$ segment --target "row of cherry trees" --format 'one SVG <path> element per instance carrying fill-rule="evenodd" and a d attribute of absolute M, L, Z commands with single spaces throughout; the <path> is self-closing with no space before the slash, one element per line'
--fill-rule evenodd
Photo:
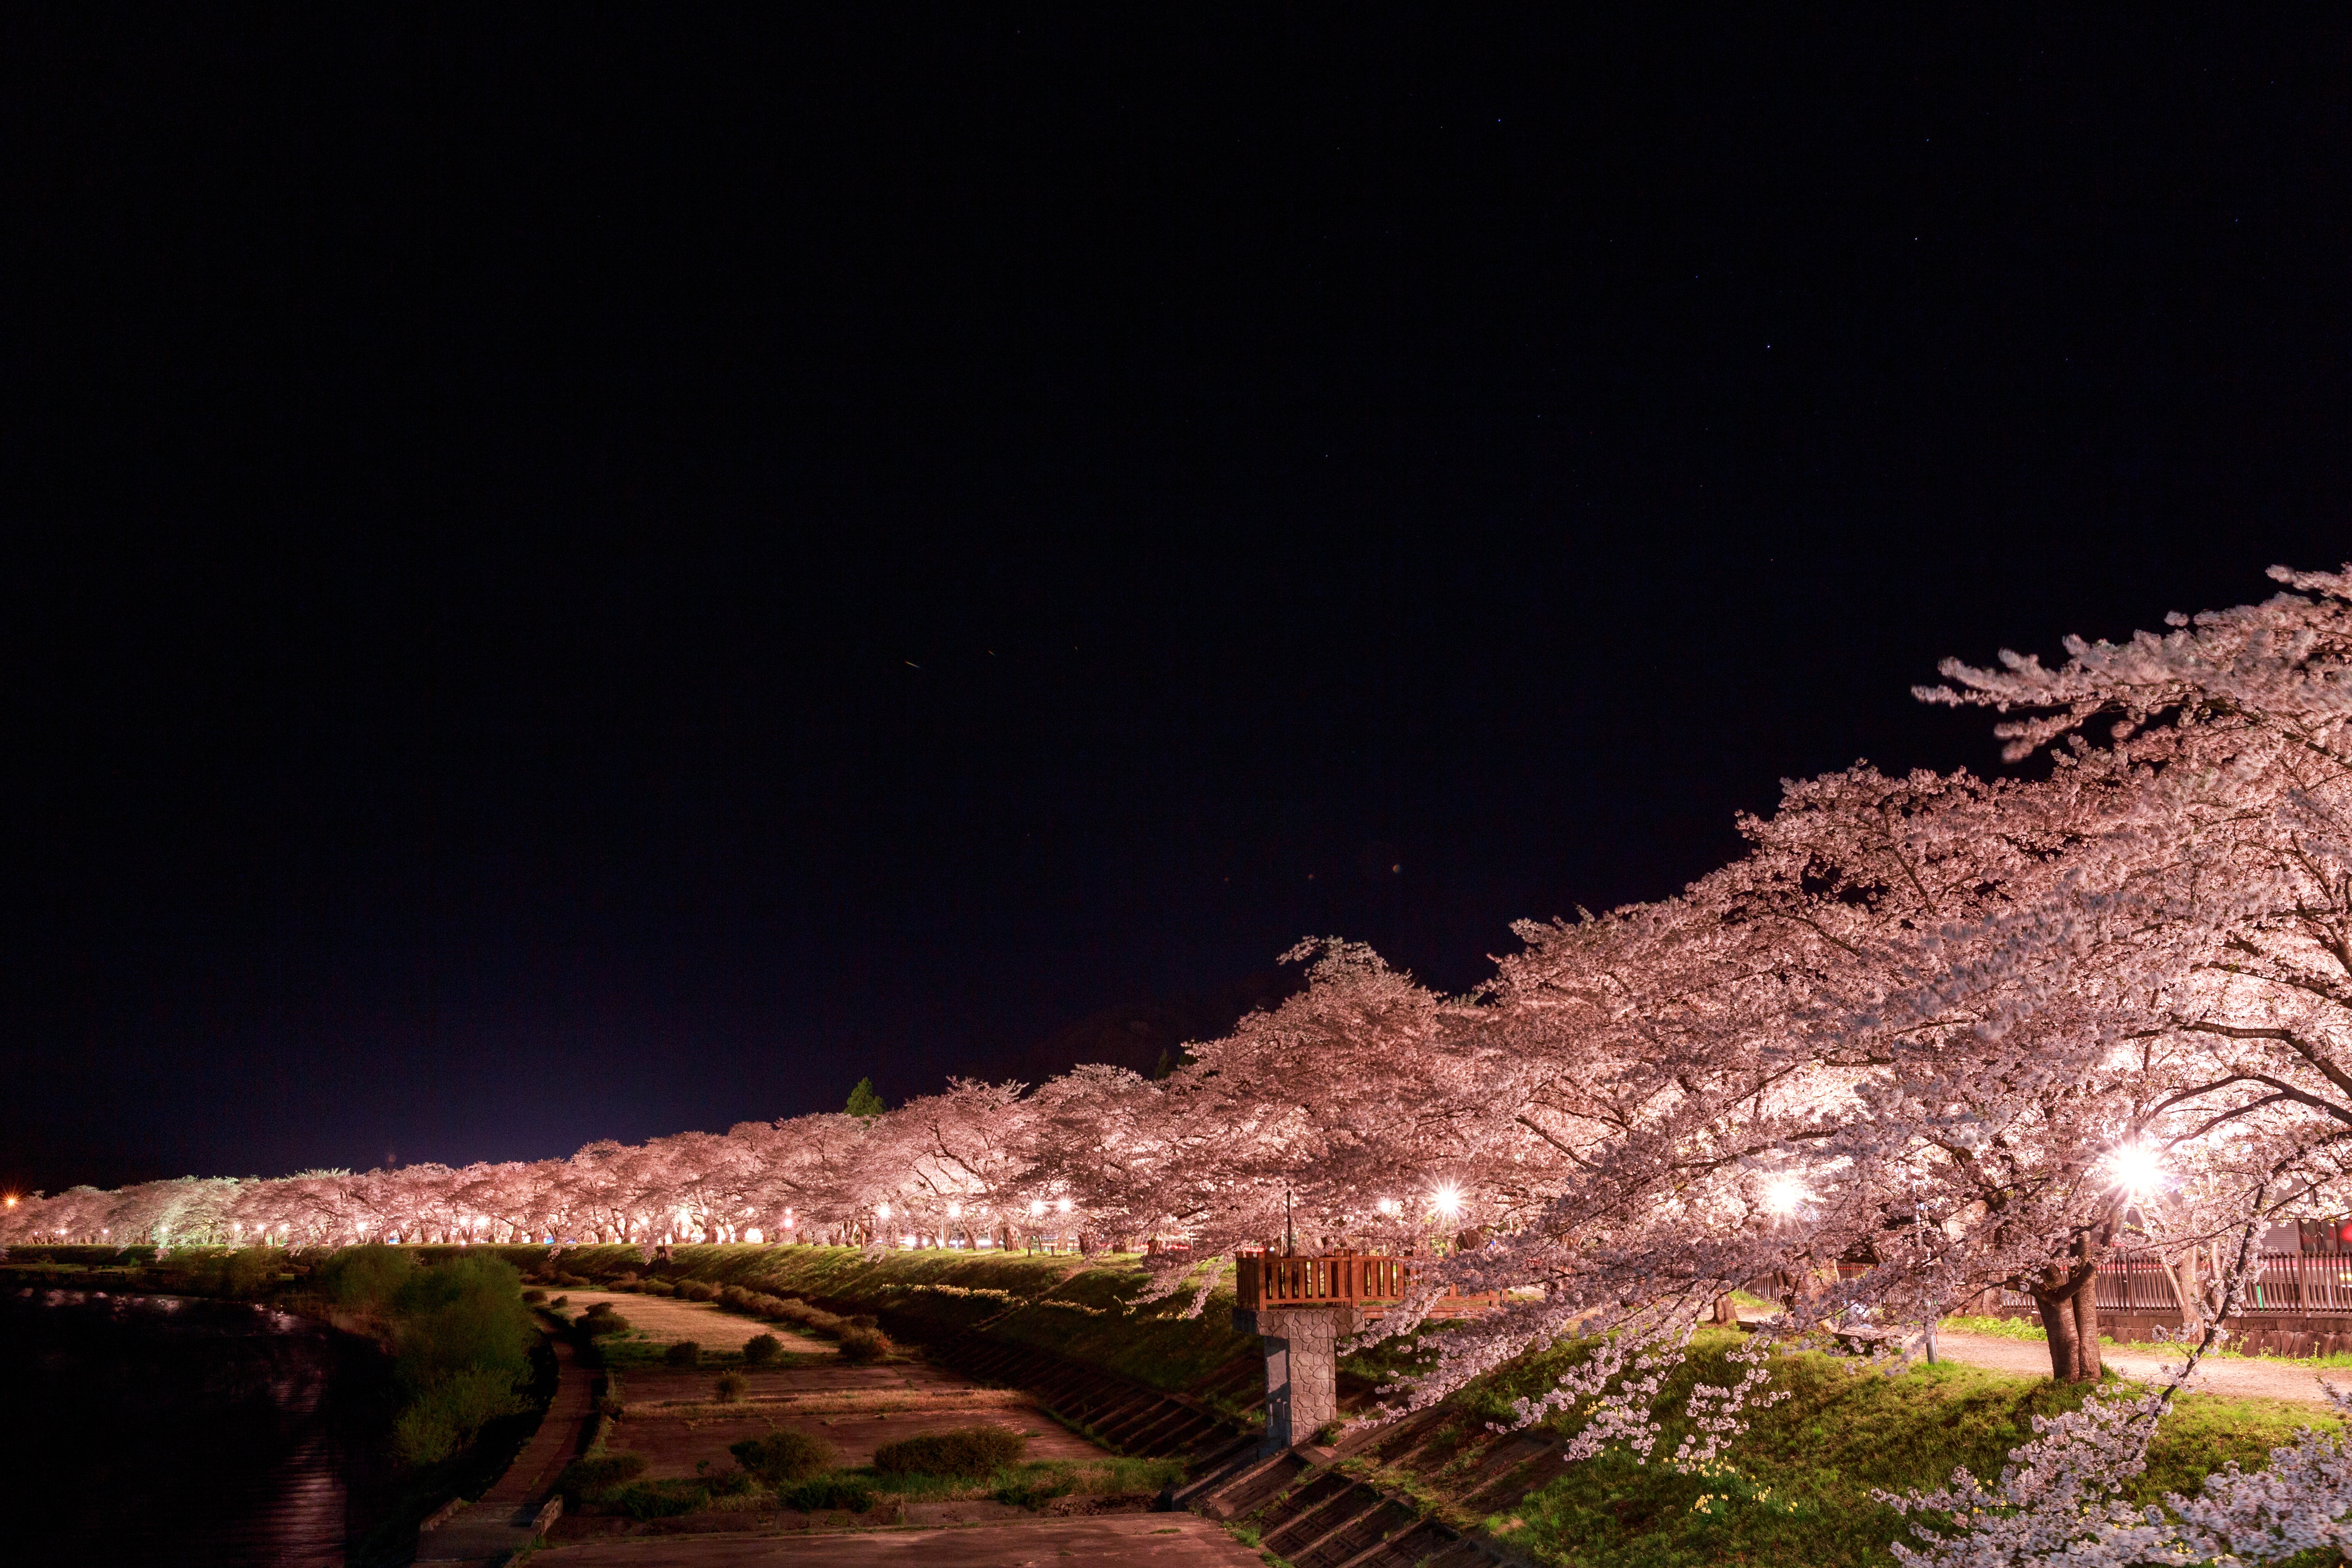
<path fill-rule="evenodd" d="M 77 1191 L 11 1210 L 0 1237 L 177 1241 L 514 1238 L 1013 1242 L 1045 1228 L 1113 1244 L 1181 1235 L 1200 1257 L 1297 1232 L 1305 1244 L 1443 1250 L 1423 1282 L 1519 1291 L 1508 1309 L 1446 1330 L 1436 1367 L 1401 1403 L 1418 1405 L 1570 1329 L 1614 1331 L 1605 1349 L 1523 1415 L 1564 1404 L 1591 1411 L 1582 1444 L 1627 1443 L 1646 1458 L 1660 1429 L 1650 1399 L 1707 1308 L 1739 1285 L 1771 1281 L 1790 1331 L 1862 1317 L 1899 1338 L 1995 1284 L 2032 1294 L 2061 1378 L 2095 1380 L 2099 1359 L 2090 1284 L 2101 1256 L 2127 1246 L 2173 1259 L 2210 1326 L 2252 1266 L 2252 1238 L 2278 1219 L 2344 1208 L 2352 1100 L 2352 572 L 2275 574 L 2289 591 L 2115 645 L 2069 641 L 2063 668 L 2005 654 L 1998 669 L 1949 663 L 1927 700 L 1996 709 L 2021 778 L 1850 770 L 1790 785 L 1739 859 L 1665 901 L 1516 928 L 1522 945 L 1475 995 L 1439 996 L 1357 945 L 1307 943 L 1310 984 L 1158 1081 L 1090 1066 L 1035 1088 L 963 1082 L 878 1117 L 815 1116 L 624 1146 L 599 1142 L 563 1161 Z M 1673 1463 L 1709 1458 L 1766 1384 L 1761 1350 L 1738 1385 L 1694 1394 L 1706 1416 Z M 2114 1470 L 2133 1423 L 2119 1417 L 2048 1447 L 2089 1477 Z M 1158 1284 L 1205 1298 L 1209 1277 L 1162 1258 Z"/>

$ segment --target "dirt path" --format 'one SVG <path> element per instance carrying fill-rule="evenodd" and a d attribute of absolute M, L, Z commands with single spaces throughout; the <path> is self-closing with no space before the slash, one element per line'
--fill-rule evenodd
<path fill-rule="evenodd" d="M 1074 1520 L 992 1521 L 985 1524 L 947 1529 L 897 1529 L 825 1533 L 637 1537 L 579 1542 L 541 1550 L 531 1559 L 532 1568 L 867 1568 L 879 1563 L 912 1568 L 1263 1568 L 1259 1558 L 1210 1521 L 1187 1513 L 1139 1513 Z"/>
<path fill-rule="evenodd" d="M 2326 1406 L 2328 1403 L 2320 1380 L 2310 1369 L 2260 1359 L 2209 1358 L 2201 1366 L 2191 1389 L 2223 1395 L 2273 1398 Z M 1993 1370 L 2045 1377 L 2050 1372 L 2049 1352 L 2044 1343 L 1944 1330 L 1938 1333 L 1938 1352 L 1948 1360 Z M 2154 1377 L 2167 1359 L 2152 1351 L 2102 1347 L 2103 1362 L 2128 1377 Z M 2352 1384 L 2352 1372 L 2337 1373 L 2336 1382 Z"/>
<path fill-rule="evenodd" d="M 564 1310 L 575 1316 L 600 1302 L 606 1303 L 634 1329 L 650 1341 L 666 1343 L 693 1341 L 710 1350 L 738 1350 L 748 1340 L 762 1332 L 774 1335 L 788 1352 L 814 1354 L 837 1354 L 835 1346 L 781 1325 L 764 1323 L 708 1304 L 641 1294 L 592 1290 L 557 1291 L 568 1300 Z"/>

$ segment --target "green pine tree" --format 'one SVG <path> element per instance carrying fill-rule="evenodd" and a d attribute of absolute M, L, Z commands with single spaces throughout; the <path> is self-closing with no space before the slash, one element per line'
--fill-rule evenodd
<path fill-rule="evenodd" d="M 862 1078 L 849 1094 L 846 1106 L 847 1113 L 869 1121 L 880 1115 L 887 1110 L 887 1106 L 873 1087 L 870 1078 Z"/>

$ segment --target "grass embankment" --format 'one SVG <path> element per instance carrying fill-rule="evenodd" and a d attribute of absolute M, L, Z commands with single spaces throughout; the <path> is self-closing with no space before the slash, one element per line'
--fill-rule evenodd
<path fill-rule="evenodd" d="M 1221 1367 L 1258 1352 L 1256 1340 L 1233 1331 L 1230 1260 L 1205 1260 L 1223 1277 L 1198 1318 L 1181 1316 L 1192 1293 L 1146 1303 L 1143 1260 L 1132 1255 L 1066 1256 L 926 1249 L 870 1254 L 856 1247 L 730 1245 L 678 1246 L 670 1258 L 648 1265 L 634 1245 L 589 1245 L 566 1247 L 551 1259 L 548 1247 L 425 1246 L 396 1248 L 426 1263 L 458 1258 L 500 1258 L 551 1290 L 615 1286 L 627 1275 L 674 1285 L 688 1280 L 803 1300 L 844 1318 L 872 1318 L 893 1339 L 915 1344 L 936 1343 L 985 1321 L 991 1333 L 1031 1344 L 1170 1393 L 1192 1389 Z M 154 1274 L 151 1248 L 16 1248 L 5 1268 L 23 1272 L 23 1281 L 126 1289 Z M 164 1268 L 194 1272 L 236 1268 L 253 1273 L 293 1269 L 298 1255 L 277 1249 L 178 1249 Z"/>
<path fill-rule="evenodd" d="M 2032 1437 L 2032 1418 L 2078 1407 L 2088 1389 L 1946 1363 L 1885 1375 L 1813 1351 L 1777 1356 L 1772 1384 L 1790 1397 L 1753 1415 L 1751 1426 L 1705 1475 L 1684 1474 L 1662 1463 L 1639 1464 L 1621 1448 L 1574 1468 L 1507 1510 L 1478 1521 L 1536 1559 L 1591 1568 L 1674 1568 L 1726 1563 L 1780 1565 L 1891 1565 L 1890 1542 L 1909 1539 L 1906 1521 L 1871 1498 L 1872 1489 L 1934 1488 L 1960 1465 L 1990 1480 L 2011 1450 Z M 2303 1425 L 2335 1426 L 2308 1409 L 2282 1402 L 2184 1394 L 2158 1433 L 2147 1471 L 2127 1488 L 2134 1501 L 2154 1501 L 2168 1490 L 2192 1495 L 2207 1474 L 2231 1460 L 2257 1468 Z M 1456 1397 L 1459 1445 L 1439 1438 L 1406 1470 L 1380 1470 L 1383 1479 L 1446 1515 L 1449 1484 L 1471 1468 L 1485 1422 L 1509 1420 L 1511 1398 L 1540 1393 L 1592 1347 L 1576 1342 L 1525 1358 Z M 1696 1337 L 1691 1360 L 1669 1380 L 1659 1413 L 1675 1411 L 1695 1381 L 1730 1384 L 1743 1370 L 1725 1358 L 1740 1336 L 1709 1329 Z M 1687 1428 L 1671 1416 L 1654 1452 L 1671 1456 Z M 1570 1412 L 1546 1423 L 1551 1434 L 1572 1436 L 1585 1418 Z"/>
<path fill-rule="evenodd" d="M 2048 1332 L 2038 1323 L 2026 1319 L 1990 1316 L 1957 1316 L 1941 1321 L 1942 1329 L 2046 1344 Z M 2207 1353 L 2212 1357 L 2256 1361 L 2315 1369 L 2352 1367 L 2352 1352 L 2317 1356 L 2288 1357 L 2264 1352 L 2248 1354 L 2233 1348 L 2226 1342 Z M 2119 1342 L 2103 1333 L 2100 1337 L 2101 1345 L 2109 1349 L 2179 1352 L 2179 1345 Z"/>
<path fill-rule="evenodd" d="M 915 1344 L 936 1343 L 985 1321 L 991 1333 L 1048 1350 L 1164 1391 L 1185 1391 L 1240 1356 L 1257 1353 L 1257 1342 L 1231 1329 L 1231 1283 L 1222 1283 L 1198 1318 L 1182 1317 L 1190 1294 L 1146 1303 L 1147 1280 L 1139 1258 L 1117 1254 L 1083 1260 L 1070 1257 L 929 1250 L 870 1254 L 849 1247 L 698 1246 L 675 1247 L 673 1260 L 648 1267 L 632 1247 L 585 1247 L 567 1249 L 556 1265 L 562 1281 L 614 1281 L 630 1272 L 671 1282 L 692 1281 L 803 1300 L 841 1316 L 872 1316 L 891 1338 Z"/>

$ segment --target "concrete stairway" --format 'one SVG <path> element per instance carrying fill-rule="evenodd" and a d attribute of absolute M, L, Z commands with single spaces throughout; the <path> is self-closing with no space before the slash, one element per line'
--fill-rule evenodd
<path fill-rule="evenodd" d="M 1034 1346 L 971 1330 L 929 1351 L 932 1359 L 981 1383 L 1018 1387 L 1035 1394 L 1049 1410 L 1117 1452 L 1139 1457 L 1177 1458 L 1196 1464 L 1253 1436 L 1244 1425 L 1192 1395 L 1164 1393 Z M 1205 1386 L 1222 1387 L 1232 1379 L 1227 1369 Z M 1244 1375 L 1254 1375 L 1254 1365 L 1240 1368 Z"/>
<path fill-rule="evenodd" d="M 1399 1487 L 1339 1469 L 1343 1458 L 1410 1480 L 1416 1493 L 1449 1498 L 1445 1515 L 1460 1521 L 1508 1511 L 1517 1500 L 1543 1488 L 1567 1468 L 1557 1438 L 1534 1433 L 1496 1434 L 1461 1412 L 1440 1405 L 1348 1443 L 1343 1450 L 1310 1446 L 1225 1464 L 1174 1495 L 1171 1501 L 1213 1520 L 1248 1524 L 1258 1531 L 1260 1546 L 1300 1568 L 1475 1568 L 1520 1561 L 1506 1546 L 1482 1534 L 1448 1526 Z"/>
<path fill-rule="evenodd" d="M 1259 1546 L 1299 1568 L 1480 1568 L 1507 1560 L 1488 1543 L 1424 1517 L 1412 1502 L 1331 1468 L 1331 1450 L 1304 1447 L 1231 1468 L 1178 1499 L 1211 1519 L 1248 1522 L 1259 1531 Z"/>

